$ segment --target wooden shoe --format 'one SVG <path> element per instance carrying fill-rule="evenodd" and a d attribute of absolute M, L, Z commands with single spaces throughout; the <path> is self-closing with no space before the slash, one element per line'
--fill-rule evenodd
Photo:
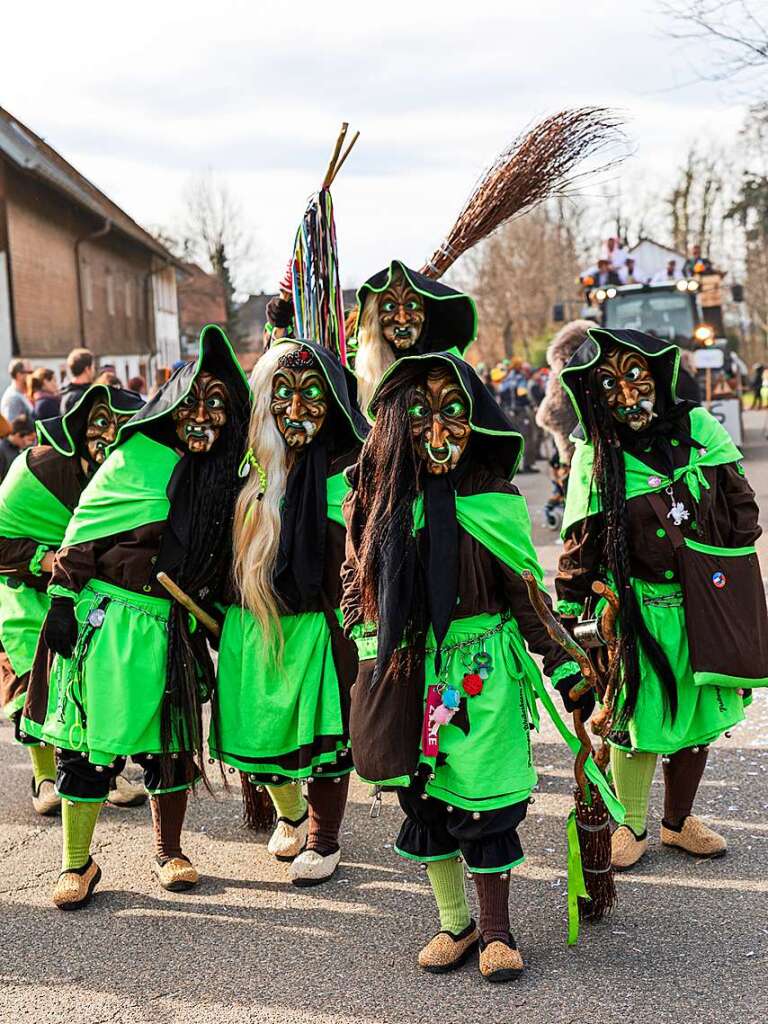
<path fill-rule="evenodd" d="M 148 794 L 142 781 L 133 781 L 122 775 L 118 775 L 115 779 L 115 786 L 109 790 L 106 802 L 111 806 L 125 808 L 140 806 L 146 802 Z"/>
<path fill-rule="evenodd" d="M 69 869 L 61 872 L 57 880 L 53 895 L 53 901 L 56 907 L 62 910 L 67 911 L 80 909 L 90 902 L 94 890 L 101 877 L 101 870 L 90 856 L 83 868 Z"/>
<path fill-rule="evenodd" d="M 438 932 L 420 952 L 418 956 L 418 965 L 427 972 L 434 973 L 447 973 L 457 969 L 472 955 L 478 944 L 480 937 L 475 921 L 471 920 L 467 928 L 457 935 L 444 931 Z"/>
<path fill-rule="evenodd" d="M 681 831 L 676 831 L 662 824 L 661 831 L 661 840 L 663 845 L 676 847 L 693 856 L 701 858 L 716 858 L 725 855 L 727 848 L 727 842 L 725 838 L 710 828 L 700 818 L 690 815 L 685 818 Z"/>
<path fill-rule="evenodd" d="M 644 834 L 642 838 L 638 838 L 629 826 L 621 825 L 613 834 L 611 840 L 611 864 L 614 870 L 621 871 L 628 870 L 635 866 L 646 853 L 648 845 L 647 835 Z"/>
<path fill-rule="evenodd" d="M 297 857 L 303 850 L 306 844 L 308 833 L 308 811 L 298 822 L 292 822 L 285 818 L 278 818 L 277 824 L 267 845 L 267 851 L 279 861 L 290 861 Z"/>
<path fill-rule="evenodd" d="M 183 855 L 178 857 L 169 858 L 162 862 L 155 858 L 152 863 L 152 874 L 163 888 L 172 892 L 186 891 L 194 887 L 199 881 L 199 874 L 188 858 Z"/>
<path fill-rule="evenodd" d="M 524 969 L 524 964 L 520 953 L 516 946 L 514 938 L 510 935 L 510 940 L 508 944 L 499 940 L 495 940 L 486 945 L 481 941 L 480 945 L 479 964 L 480 972 L 485 979 L 492 983 L 499 983 L 513 980 L 520 976 Z"/>
<path fill-rule="evenodd" d="M 45 816 L 51 816 L 59 814 L 61 806 L 61 799 L 56 792 L 53 780 L 47 779 L 43 779 L 37 787 L 33 778 L 32 783 L 32 802 L 34 810 L 38 815 Z"/>
<path fill-rule="evenodd" d="M 335 873 L 340 861 L 341 853 L 340 849 L 328 855 L 323 855 L 314 850 L 305 850 L 294 859 L 289 870 L 289 876 L 292 884 L 298 887 L 308 887 L 321 884 L 329 880 Z"/>

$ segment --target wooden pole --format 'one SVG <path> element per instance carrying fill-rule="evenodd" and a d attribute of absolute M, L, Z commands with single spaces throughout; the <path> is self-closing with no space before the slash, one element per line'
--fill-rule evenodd
<path fill-rule="evenodd" d="M 188 595 L 164 572 L 159 572 L 156 577 L 158 581 L 176 601 L 188 610 L 200 624 L 204 626 L 213 636 L 220 637 L 221 630 L 218 622 L 206 612 Z"/>

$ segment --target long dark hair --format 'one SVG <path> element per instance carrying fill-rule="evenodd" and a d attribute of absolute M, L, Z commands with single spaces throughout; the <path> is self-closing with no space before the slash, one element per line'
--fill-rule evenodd
<path fill-rule="evenodd" d="M 186 501 L 188 517 L 187 542 L 176 574 L 178 586 L 204 607 L 221 598 L 229 586 L 232 564 L 232 529 L 235 504 L 241 483 L 238 473 L 249 416 L 248 400 L 240 388 L 230 382 L 227 424 L 209 454 L 184 456 L 187 460 L 185 485 L 177 500 Z M 172 766 L 167 755 L 175 739 L 183 750 L 195 754 L 205 780 L 202 705 L 212 692 L 215 680 L 215 671 L 206 642 L 206 631 L 200 624 L 190 630 L 190 614 L 178 602 L 172 601 L 169 622 L 166 687 L 161 712 L 161 737 L 164 778 L 171 778 Z"/>
<path fill-rule="evenodd" d="M 389 587 L 412 587 L 403 638 L 411 645 L 422 649 L 428 623 L 423 574 L 417 567 L 418 554 L 413 527 L 413 506 L 420 489 L 421 462 L 414 448 L 408 412 L 410 384 L 424 373 L 418 366 L 410 372 L 399 375 L 379 391 L 375 423 L 362 449 L 358 465 L 355 507 L 351 528 L 357 550 L 362 611 L 365 621 L 379 622 L 384 595 Z"/>
<path fill-rule="evenodd" d="M 613 579 L 619 601 L 619 659 L 624 699 L 618 729 L 623 730 L 636 708 L 640 683 L 639 651 L 641 647 L 661 681 L 669 712 L 673 721 L 677 711 L 677 691 L 675 677 L 665 653 L 647 628 L 631 580 L 629 518 L 627 506 L 624 452 L 614 419 L 599 389 L 596 370 L 589 372 L 586 389 L 587 402 L 583 402 L 586 432 L 595 452 L 592 485 L 597 487 L 604 526 L 602 549 L 606 566 Z"/>

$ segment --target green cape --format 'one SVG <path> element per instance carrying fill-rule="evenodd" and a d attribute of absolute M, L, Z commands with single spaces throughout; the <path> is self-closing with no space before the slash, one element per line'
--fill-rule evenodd
<path fill-rule="evenodd" d="M 741 461 L 742 455 L 723 426 L 705 408 L 697 407 L 690 411 L 691 435 L 699 446 L 690 449 L 688 465 L 676 468 L 673 477 L 674 481 L 683 479 L 693 498 L 698 502 L 702 489 L 708 489 L 709 485 L 702 471 L 704 467 L 711 467 Z M 590 442 L 577 441 L 569 478 L 565 511 L 561 535 L 565 537 L 569 529 L 576 523 L 600 511 L 599 495 L 593 484 L 594 449 Z M 644 494 L 663 491 L 672 481 L 662 476 L 628 452 L 624 452 L 626 479 L 626 496 L 628 500 Z"/>
<path fill-rule="evenodd" d="M 0 488 L 0 535 L 7 538 L 29 538 L 51 549 L 59 548 L 72 514 L 37 478 L 28 467 L 29 448 L 14 460 Z"/>

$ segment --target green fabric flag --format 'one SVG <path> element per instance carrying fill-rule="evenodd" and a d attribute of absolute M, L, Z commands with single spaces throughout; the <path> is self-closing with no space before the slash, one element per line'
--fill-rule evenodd
<path fill-rule="evenodd" d="M 0 535 L 7 538 L 29 538 L 51 549 L 57 549 L 63 538 L 72 514 L 34 475 L 27 465 L 29 449 L 14 460 L 0 488 Z"/>
<path fill-rule="evenodd" d="M 61 546 L 66 547 L 129 531 L 150 523 L 167 521 L 170 505 L 166 492 L 173 472 L 180 459 L 179 455 L 172 449 L 151 439 L 139 431 L 118 448 L 114 449 L 86 487 L 64 536 Z"/>
<path fill-rule="evenodd" d="M 578 901 L 579 897 L 589 899 L 584 878 L 583 867 L 579 842 L 575 808 L 570 811 L 567 821 L 567 838 L 568 856 L 567 879 L 568 933 L 567 945 L 573 945 L 577 943 L 579 932 L 579 914 Z"/>
<path fill-rule="evenodd" d="M 705 408 L 697 407 L 690 412 L 690 425 L 691 435 L 699 447 L 690 448 L 688 464 L 677 468 L 672 478 L 666 478 L 655 472 L 647 465 L 627 452 L 624 453 L 626 480 L 626 496 L 628 500 L 649 493 L 662 491 L 673 482 L 683 479 L 693 498 L 698 501 L 702 490 L 709 487 L 703 472 L 703 467 L 711 467 L 741 461 L 742 455 L 723 426 Z M 566 506 L 561 536 L 565 537 L 571 525 L 600 511 L 598 489 L 593 484 L 594 448 L 589 442 L 577 442 L 568 482 Z"/>

